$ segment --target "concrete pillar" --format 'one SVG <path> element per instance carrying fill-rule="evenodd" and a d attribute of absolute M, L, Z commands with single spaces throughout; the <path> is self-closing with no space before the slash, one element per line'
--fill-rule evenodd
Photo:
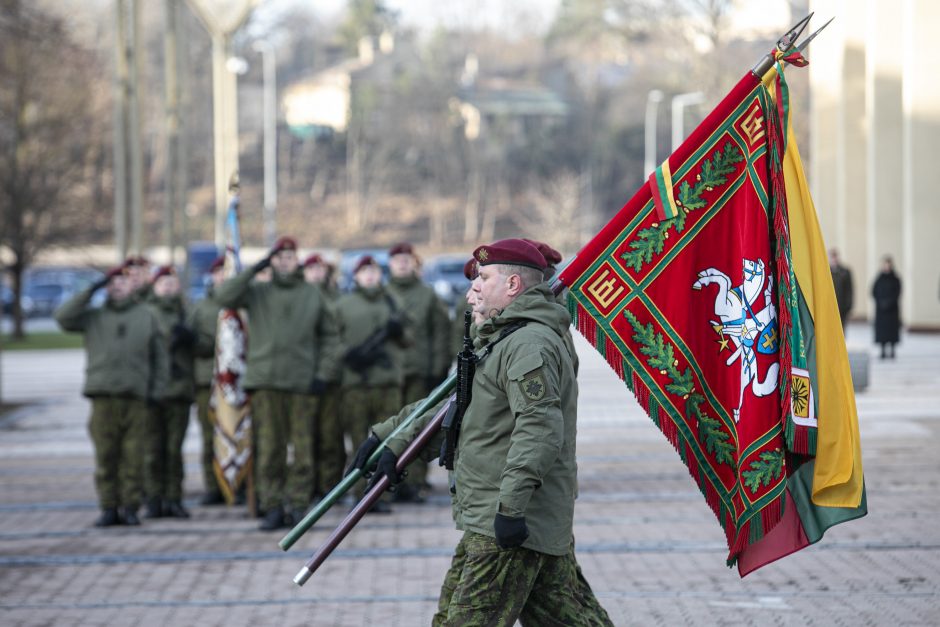
<path fill-rule="evenodd" d="M 892 255 L 898 268 L 901 261 L 902 241 L 905 224 L 901 208 L 903 168 L 902 159 L 903 150 L 902 133 L 904 118 L 902 107 L 902 67 L 904 46 L 902 40 L 902 13 L 895 4 L 881 0 L 867 0 L 867 27 L 865 32 L 867 39 L 866 91 L 869 125 L 869 137 L 867 152 L 868 251 L 866 268 L 869 283 L 857 285 L 858 298 L 870 302 L 870 285 L 881 266 L 880 260 L 886 254 Z"/>
<path fill-rule="evenodd" d="M 940 4 L 933 0 L 904 0 L 902 5 L 903 33 L 903 110 L 904 114 L 903 137 L 903 184 L 902 203 L 903 225 L 903 254 L 898 264 L 903 284 L 902 318 L 911 329 L 940 328 L 940 305 L 938 301 L 938 283 L 940 279 L 940 198 L 937 193 L 938 179 L 937 167 L 940 150 L 940 84 L 936 79 L 935 41 L 940 21 Z"/>
<path fill-rule="evenodd" d="M 866 19 L 863 3 L 843 2 L 837 20 L 843 23 L 842 37 L 841 97 L 837 133 L 837 214 L 843 242 L 840 248 L 843 259 L 853 273 L 856 289 L 862 292 L 872 279 L 868 269 L 868 232 L 869 226 L 867 197 L 868 191 L 867 151 L 869 124 L 866 115 L 866 53 L 865 49 Z M 868 298 L 855 298 L 852 316 L 868 315 L 870 303 Z"/>
<path fill-rule="evenodd" d="M 844 233 L 840 232 L 837 216 L 837 168 L 836 133 L 841 94 L 840 68 L 842 63 L 842 23 L 837 19 L 808 47 L 810 92 L 810 108 L 808 116 L 810 134 L 807 175 L 823 235 L 828 246 L 844 249 Z M 841 0 L 813 0 L 810 9 L 820 16 L 834 15 L 841 4 Z"/>

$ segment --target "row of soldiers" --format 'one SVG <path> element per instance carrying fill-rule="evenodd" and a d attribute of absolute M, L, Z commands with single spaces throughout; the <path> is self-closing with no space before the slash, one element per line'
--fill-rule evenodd
<path fill-rule="evenodd" d="M 359 442 L 373 423 L 397 412 L 402 404 L 422 398 L 446 376 L 451 360 L 451 322 L 445 305 L 419 277 L 419 258 L 410 244 L 398 244 L 389 250 L 390 281 L 384 285 L 382 269 L 372 256 L 360 257 L 354 269 L 354 289 L 340 296 L 332 276 L 334 268 L 317 254 L 300 263 L 296 239 L 282 236 L 263 259 L 229 281 L 224 279 L 222 258 L 213 263 L 207 297 L 190 309 L 183 301 L 173 267 L 160 267 L 151 278 L 144 259 L 134 257 L 61 307 L 55 316 L 64 330 L 84 333 L 88 360 L 84 393 L 93 401 L 89 428 L 96 451 L 96 486 L 102 511 L 97 525 L 138 524 L 137 510 L 143 501 L 148 517 L 189 517 L 182 503 L 182 444 L 194 399 L 203 435 L 204 505 L 224 502 L 213 469 L 213 428 L 208 418 L 217 320 L 221 308 L 239 309 L 247 313 L 248 351 L 243 383 L 251 398 L 255 441 L 255 488 L 264 531 L 286 527 L 341 479 L 346 460 L 344 435 Z M 395 498 L 420 501 L 427 486 L 425 464 L 417 464 Z M 95 290 L 108 289 L 106 304 L 98 309 L 90 305 Z M 384 500 L 375 511 L 389 511 Z"/>

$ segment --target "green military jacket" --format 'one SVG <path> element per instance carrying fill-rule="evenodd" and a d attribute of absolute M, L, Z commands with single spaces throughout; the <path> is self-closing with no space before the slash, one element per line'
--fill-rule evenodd
<path fill-rule="evenodd" d="M 151 293 L 147 302 L 156 316 L 160 330 L 166 344 L 169 357 L 169 375 L 165 399 L 192 401 L 195 395 L 194 384 L 194 361 L 192 344 L 179 344 L 173 347 L 172 340 L 174 326 L 178 324 L 185 325 L 187 317 L 187 311 L 180 296 L 168 297 L 159 297 Z"/>
<path fill-rule="evenodd" d="M 574 503 L 577 489 L 576 449 L 577 386 L 572 357 L 563 338 L 571 322 L 567 310 L 554 302 L 546 283 L 525 291 L 498 316 L 477 327 L 477 348 L 483 348 L 511 323 L 525 320 L 527 324 L 498 343 L 491 354 L 477 366 L 472 389 L 472 400 L 462 421 L 453 476 L 455 485 L 454 514 L 458 528 L 494 537 L 493 522 L 497 511 L 512 517 L 525 516 L 530 535 L 522 546 L 551 555 L 565 555 L 571 546 Z M 436 412 L 434 408 L 386 444 L 398 455 Z M 384 441 L 413 405 L 396 416 L 372 428 L 376 435 Z M 436 456 L 440 446 L 440 436 L 427 447 L 428 457 Z"/>
<path fill-rule="evenodd" d="M 414 341 L 404 352 L 404 377 L 437 377 L 446 372 L 454 356 L 450 350 L 450 320 L 446 306 L 430 286 L 422 282 L 419 278 L 414 276 L 403 278 L 392 277 L 387 286 L 388 291 L 398 298 L 407 313 L 414 332 Z"/>
<path fill-rule="evenodd" d="M 410 321 L 403 310 L 401 303 L 383 287 L 367 290 L 357 286 L 350 292 L 341 296 L 335 304 L 343 354 L 362 344 L 375 332 L 385 326 L 392 315 L 397 315 L 405 327 L 404 336 L 397 340 L 386 340 L 379 349 L 379 359 L 360 374 L 344 363 L 340 382 L 344 387 L 367 386 L 401 386 L 404 382 L 403 364 L 405 359 L 404 351 L 411 341 Z"/>
<path fill-rule="evenodd" d="M 159 400 L 165 398 L 169 371 L 166 338 L 162 335 L 156 317 L 149 307 L 133 296 L 118 302 L 108 299 L 101 308 L 90 307 L 93 291 L 87 288 L 60 306 L 53 316 L 64 331 L 83 333 L 86 353 L 86 377 L 83 392 L 85 396 L 128 396 L 143 400 Z"/>
<path fill-rule="evenodd" d="M 339 345 L 335 317 L 319 289 L 306 283 L 298 272 L 287 276 L 276 273 L 268 283 L 253 282 L 254 270 L 250 268 L 220 285 L 216 292 L 216 300 L 222 308 L 246 308 L 247 314 L 248 351 L 244 387 L 249 390 L 270 389 L 306 393 L 315 378 L 328 381 L 335 376 Z"/>
<path fill-rule="evenodd" d="M 194 367 L 195 383 L 196 387 L 204 387 L 211 386 L 214 374 L 215 358 L 215 343 L 216 339 L 219 313 L 221 308 L 214 294 L 214 285 L 207 288 L 206 296 L 193 307 L 188 320 L 188 324 L 196 336 L 193 350 L 195 361 Z"/>

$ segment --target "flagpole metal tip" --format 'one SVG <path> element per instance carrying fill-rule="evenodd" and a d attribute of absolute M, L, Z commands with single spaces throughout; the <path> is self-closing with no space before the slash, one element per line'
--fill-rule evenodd
<path fill-rule="evenodd" d="M 304 566 L 293 579 L 294 583 L 299 586 L 303 586 L 313 573 L 308 567 Z"/>

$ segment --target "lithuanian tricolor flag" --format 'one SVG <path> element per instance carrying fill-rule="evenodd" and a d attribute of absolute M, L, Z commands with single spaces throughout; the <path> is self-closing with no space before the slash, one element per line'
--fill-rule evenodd
<path fill-rule="evenodd" d="M 748 73 L 558 277 L 569 289 L 569 307 L 578 328 L 606 359 L 676 449 L 726 533 L 729 565 L 737 564 L 741 576 L 821 539 L 828 527 L 866 514 L 858 425 L 848 360 L 825 250 L 790 121 L 783 62 L 806 65 L 798 53 L 782 56 L 764 78 Z"/>

